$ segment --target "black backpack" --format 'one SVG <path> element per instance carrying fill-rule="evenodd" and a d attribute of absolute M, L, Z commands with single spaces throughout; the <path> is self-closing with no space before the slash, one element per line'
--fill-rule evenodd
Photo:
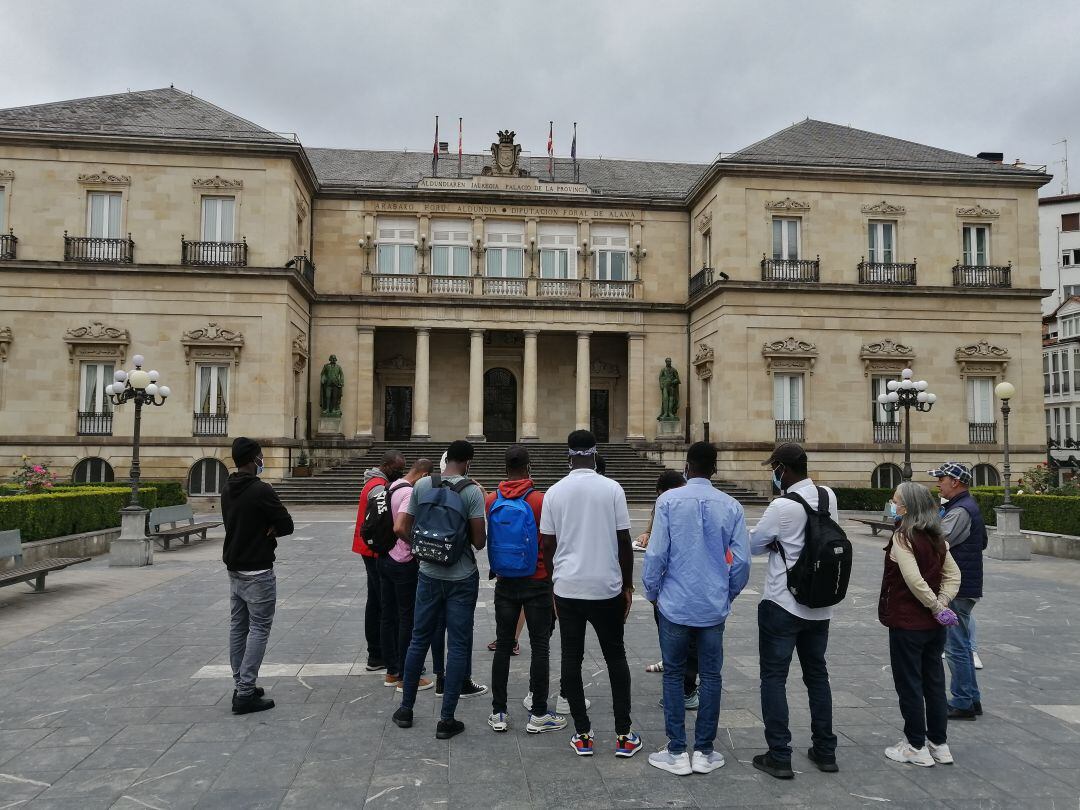
<path fill-rule="evenodd" d="M 394 530 L 391 506 L 391 494 L 397 487 L 380 485 L 372 488 L 369 493 L 363 522 L 360 531 L 362 539 L 369 549 L 377 554 L 388 553 L 398 541 Z"/>
<path fill-rule="evenodd" d="M 787 571 L 787 586 L 797 603 L 810 608 L 821 608 L 836 605 L 845 598 L 853 562 L 853 548 L 844 531 L 832 518 L 829 511 L 829 498 L 826 490 L 818 486 L 818 510 L 813 509 L 799 494 L 787 493 L 785 497 L 802 505 L 807 515 L 803 550 L 798 559 Z M 781 555 L 786 565 L 786 557 L 780 544 Z"/>

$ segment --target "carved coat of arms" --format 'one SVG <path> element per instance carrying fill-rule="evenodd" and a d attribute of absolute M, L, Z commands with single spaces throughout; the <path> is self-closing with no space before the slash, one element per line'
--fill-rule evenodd
<path fill-rule="evenodd" d="M 488 176 L 519 177 L 528 176 L 528 172 L 520 169 L 518 164 L 522 146 L 514 143 L 516 132 L 508 130 L 498 132 L 498 142 L 491 144 L 492 165 L 484 167 L 482 174 Z"/>

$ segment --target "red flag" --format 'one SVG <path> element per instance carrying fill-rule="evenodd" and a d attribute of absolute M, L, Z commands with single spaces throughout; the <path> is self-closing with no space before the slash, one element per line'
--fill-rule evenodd
<path fill-rule="evenodd" d="M 439 156 L 439 143 L 438 132 L 439 118 L 436 114 L 435 131 L 435 135 L 433 148 L 432 167 L 432 176 L 437 177 L 437 173 Z"/>
<path fill-rule="evenodd" d="M 458 173 L 459 177 L 461 176 L 462 164 L 462 119 L 463 118 L 459 117 L 459 133 L 458 156 Z"/>
<path fill-rule="evenodd" d="M 549 159 L 549 176 L 553 176 L 553 122 L 549 122 L 549 135 L 547 143 L 547 151 Z"/>

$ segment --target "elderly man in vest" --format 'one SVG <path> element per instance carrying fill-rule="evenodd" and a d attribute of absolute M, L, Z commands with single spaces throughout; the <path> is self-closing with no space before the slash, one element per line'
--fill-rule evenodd
<path fill-rule="evenodd" d="M 971 631 L 972 611 L 982 595 L 983 579 L 983 552 L 987 544 L 987 534 L 978 504 L 968 490 L 972 478 L 970 470 L 959 462 L 949 461 L 928 473 L 937 479 L 940 492 L 945 501 L 942 511 L 942 521 L 951 555 L 961 571 L 961 583 L 957 595 L 949 605 L 960 620 L 957 625 L 948 628 L 946 655 L 951 671 L 951 678 L 948 717 L 953 720 L 975 720 L 982 712 L 981 697 L 977 681 L 973 655 Z"/>

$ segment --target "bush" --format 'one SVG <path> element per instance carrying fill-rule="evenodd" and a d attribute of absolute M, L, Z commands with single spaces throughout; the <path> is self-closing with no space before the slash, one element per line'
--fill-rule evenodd
<path fill-rule="evenodd" d="M 1011 495 L 1011 501 L 1018 507 L 1024 510 L 1021 516 L 1021 528 L 1034 531 L 1071 535 L 1080 535 L 1080 497 L 1070 497 L 1055 495 L 1025 495 Z M 993 487 L 971 489 L 972 494 L 979 506 L 985 523 L 989 526 L 996 525 L 996 515 L 993 508 L 1004 503 L 1003 488 Z"/>
<path fill-rule="evenodd" d="M 837 510 L 869 511 L 881 512 L 884 506 L 892 498 L 893 490 L 886 488 L 832 487 L 837 497 Z"/>
<path fill-rule="evenodd" d="M 120 511 L 127 503 L 129 490 L 123 488 L 86 487 L 69 488 L 44 494 L 28 495 L 13 495 L 0 499 L 0 530 L 20 529 L 23 542 L 44 539 L 120 526 Z M 140 502 L 147 510 L 157 506 L 157 490 L 151 486 L 140 490 Z"/>
<path fill-rule="evenodd" d="M 157 499 L 156 506 L 165 506 L 182 505 L 188 502 L 183 483 L 173 480 L 150 480 L 140 482 L 140 500 L 145 487 L 153 487 L 157 492 Z M 122 489 L 129 492 L 131 487 L 124 482 L 102 483 L 83 483 L 66 484 L 53 490 L 58 491 L 66 489 L 81 489 L 89 487 L 99 489 Z"/>

